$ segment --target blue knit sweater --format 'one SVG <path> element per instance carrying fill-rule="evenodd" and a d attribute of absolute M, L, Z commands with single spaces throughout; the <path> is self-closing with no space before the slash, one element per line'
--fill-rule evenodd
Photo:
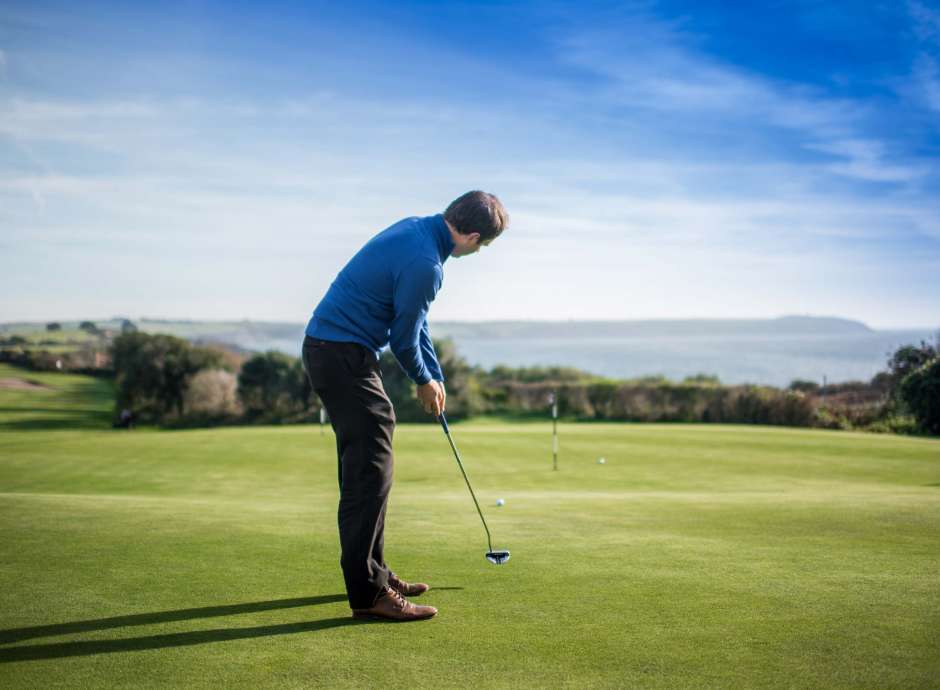
<path fill-rule="evenodd" d="M 376 355 L 388 344 L 408 377 L 416 383 L 423 384 L 433 379 L 443 381 L 443 375 L 431 341 L 427 321 L 428 310 L 442 284 L 444 263 L 455 246 L 442 215 L 407 218 L 382 231 L 363 246 L 340 272 L 315 310 L 306 329 L 306 335 L 324 340 L 359 343 L 371 349 Z"/>

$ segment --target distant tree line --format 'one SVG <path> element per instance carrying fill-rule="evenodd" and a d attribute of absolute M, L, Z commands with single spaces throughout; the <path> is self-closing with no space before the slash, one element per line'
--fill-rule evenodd
<path fill-rule="evenodd" d="M 502 365 L 488 370 L 470 366 L 449 340 L 434 341 L 446 380 L 448 414 L 455 419 L 479 415 L 545 416 L 551 393 L 557 396 L 560 414 L 570 419 L 651 422 L 702 422 L 758 424 L 940 434 L 940 349 L 929 342 L 900 348 L 889 357 L 887 369 L 868 382 L 852 382 L 823 386 L 811 381 L 795 381 L 786 389 L 753 385 L 723 385 L 716 377 L 702 374 L 676 382 L 658 376 L 626 381 L 606 379 L 567 367 L 510 368 Z M 114 339 L 111 352 L 117 386 L 116 417 L 125 409 L 132 410 L 139 421 L 173 426 L 310 422 L 319 418 L 320 402 L 311 389 L 300 359 L 272 351 L 244 357 L 217 347 L 200 346 L 169 335 L 151 335 L 129 329 Z M 384 386 L 395 406 L 397 419 L 404 422 L 433 422 L 416 401 L 413 385 L 387 350 L 380 358 Z"/>
<path fill-rule="evenodd" d="M 99 329 L 92 321 L 82 321 L 76 329 L 66 329 L 58 322 L 50 322 L 45 325 L 46 338 L 36 331 L 24 334 L 12 334 L 7 337 L 0 336 L 0 361 L 36 371 L 59 371 L 77 373 L 100 377 L 109 377 L 113 375 L 110 365 L 111 332 Z"/>

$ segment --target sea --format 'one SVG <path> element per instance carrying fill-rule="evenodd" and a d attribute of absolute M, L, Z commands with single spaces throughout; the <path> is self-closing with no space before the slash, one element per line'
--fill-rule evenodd
<path fill-rule="evenodd" d="M 717 376 L 721 382 L 729 384 L 755 383 L 784 387 L 797 379 L 826 383 L 869 380 L 885 368 L 890 354 L 903 344 L 936 343 L 937 330 L 919 330 L 874 330 L 860 333 L 771 335 L 715 335 L 635 337 L 530 338 L 458 336 L 453 338 L 459 354 L 471 363 L 488 369 L 499 364 L 515 367 L 548 366 L 572 367 L 610 378 L 631 378 L 658 374 L 677 381 L 699 374 Z M 299 341 L 279 341 L 270 347 L 298 356 Z"/>

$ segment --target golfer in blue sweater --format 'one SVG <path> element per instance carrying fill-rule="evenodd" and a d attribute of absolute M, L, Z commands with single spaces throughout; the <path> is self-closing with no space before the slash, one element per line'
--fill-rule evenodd
<path fill-rule="evenodd" d="M 443 282 L 443 266 L 447 258 L 472 255 L 501 235 L 509 220 L 505 210 L 495 195 L 473 190 L 453 201 L 442 215 L 405 218 L 374 236 L 341 270 L 309 320 L 303 345 L 303 362 L 312 386 L 328 411 L 337 441 L 340 494 L 338 518 L 342 554 L 341 561 L 349 602 L 355 617 L 413 620 L 431 618 L 438 612 L 434 607 L 414 605 L 404 597 L 420 595 L 429 589 L 427 584 L 403 582 L 389 569 L 384 559 L 384 518 L 393 476 L 392 440 L 395 423 L 394 409 L 383 388 L 378 354 L 388 344 L 407 376 L 415 383 L 417 396 L 427 413 L 437 416 L 445 409 L 444 379 L 430 336 L 427 321 L 428 310 Z"/>

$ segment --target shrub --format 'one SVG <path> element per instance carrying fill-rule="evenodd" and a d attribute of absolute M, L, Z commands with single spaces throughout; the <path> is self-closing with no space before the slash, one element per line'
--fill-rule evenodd
<path fill-rule="evenodd" d="M 811 400 L 801 392 L 787 392 L 777 393 L 772 399 L 770 411 L 770 424 L 804 427 L 812 425 L 815 418 L 815 411 Z"/>
<path fill-rule="evenodd" d="M 611 410 L 618 388 L 618 384 L 613 381 L 599 381 L 586 385 L 586 391 L 587 399 L 593 416 L 598 419 L 606 419 L 610 417 Z"/>
<path fill-rule="evenodd" d="M 193 414 L 211 417 L 225 417 L 239 414 L 240 408 L 237 394 L 238 380 L 234 373 L 220 369 L 206 369 L 195 374 L 190 381 L 184 396 L 184 410 L 187 415 Z"/>
<path fill-rule="evenodd" d="M 125 408 L 132 410 L 140 421 L 160 422 L 170 415 L 182 415 L 186 390 L 192 377 L 204 369 L 218 367 L 219 359 L 216 353 L 193 346 L 181 339 L 172 336 L 159 334 L 153 335 L 133 331 L 117 337 L 112 344 L 111 352 L 117 387 L 116 414 Z"/>
<path fill-rule="evenodd" d="M 907 374 L 900 384 L 900 396 L 913 414 L 920 430 L 933 435 L 940 434 L 940 356 Z"/>
<path fill-rule="evenodd" d="M 867 426 L 867 430 L 878 433 L 915 434 L 918 430 L 917 422 L 913 417 L 905 415 L 888 415 L 873 422 Z"/>
<path fill-rule="evenodd" d="M 891 355 L 888 361 L 888 368 L 886 380 L 881 381 L 881 387 L 887 387 L 888 391 L 886 395 L 891 412 L 903 414 L 909 411 L 905 407 L 904 397 L 901 393 L 901 385 L 905 378 L 910 374 L 940 356 L 940 342 L 937 347 L 923 341 L 918 345 L 906 345 L 899 348 Z"/>
<path fill-rule="evenodd" d="M 802 379 L 795 379 L 790 384 L 788 388 L 792 391 L 798 391 L 806 393 L 815 393 L 820 389 L 820 385 L 816 382 Z"/>
<path fill-rule="evenodd" d="M 852 424 L 845 415 L 843 411 L 835 410 L 825 407 L 820 407 L 816 412 L 815 426 L 826 429 L 849 430 L 853 428 Z"/>
<path fill-rule="evenodd" d="M 313 394 L 300 360 L 275 351 L 270 351 L 255 356 L 245 362 L 238 377 L 238 396 L 245 410 L 251 417 L 274 421 L 307 412 Z"/>
<path fill-rule="evenodd" d="M 682 383 L 697 384 L 703 384 L 720 385 L 720 378 L 716 375 L 701 373 L 699 373 L 694 375 L 685 377 Z"/>

